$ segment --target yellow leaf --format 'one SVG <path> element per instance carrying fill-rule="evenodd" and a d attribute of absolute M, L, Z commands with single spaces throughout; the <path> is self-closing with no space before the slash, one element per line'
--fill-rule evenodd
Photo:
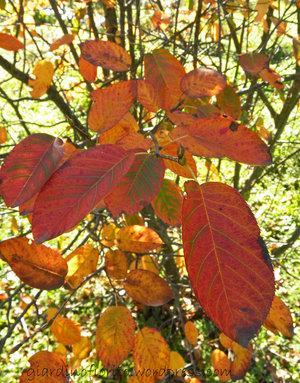
<path fill-rule="evenodd" d="M 218 349 L 215 349 L 211 354 L 211 362 L 216 374 L 218 375 L 221 382 L 226 382 L 230 380 L 230 361 L 227 356 L 224 352 Z"/>
<path fill-rule="evenodd" d="M 131 271 L 128 275 L 124 283 L 124 287 L 128 295 L 133 299 L 138 302 L 148 306 L 159 306 L 164 304 L 168 302 L 175 297 L 172 290 L 166 281 L 153 272 L 146 270 L 141 270 L 137 269 Z"/>
<path fill-rule="evenodd" d="M 257 13 L 255 20 L 257 22 L 261 22 L 264 17 L 266 14 L 268 10 L 269 6 L 269 0 L 258 0 L 256 5 L 255 10 Z"/>
<path fill-rule="evenodd" d="M 46 351 L 40 351 L 34 355 L 29 359 L 30 367 L 23 372 L 20 378 L 19 383 L 68 383 L 68 373 L 65 358 L 58 354 L 58 353 Z M 50 377 L 50 370 L 60 372 Z M 48 374 L 42 374 L 43 371 L 48 371 Z"/>
<path fill-rule="evenodd" d="M 265 327 L 276 334 L 279 332 L 288 338 L 291 338 L 293 335 L 293 322 L 291 314 L 289 309 L 283 301 L 279 297 L 275 296 L 272 303 L 269 313 L 264 324 Z"/>
<path fill-rule="evenodd" d="M 32 98 L 36 99 L 40 97 L 46 93 L 51 84 L 54 73 L 54 67 L 52 63 L 46 60 L 42 60 L 38 62 L 37 62 L 34 68 L 33 73 L 36 77 L 33 81 L 33 79 L 29 79 L 28 85 L 34 89 L 31 92 Z"/>
<path fill-rule="evenodd" d="M 151 229 L 144 226 L 132 225 L 120 229 L 116 236 L 116 243 L 120 250 L 132 252 L 143 253 L 159 248 L 163 243 L 161 239 L 156 232 Z"/>
<path fill-rule="evenodd" d="M 69 318 L 58 315 L 50 327 L 50 329 L 57 341 L 65 345 L 72 345 L 80 341 L 81 337 L 81 330 L 79 324 L 76 323 L 70 319 Z"/>
<path fill-rule="evenodd" d="M 135 259 L 130 265 L 130 270 L 138 269 L 151 271 L 152 272 L 156 274 L 160 274 L 159 273 L 158 265 L 155 259 L 149 255 L 138 256 L 137 262 Z"/>
<path fill-rule="evenodd" d="M 126 358 L 133 348 L 134 342 L 134 331 L 136 325 L 129 310 L 123 306 L 116 306 L 114 307 L 108 307 L 101 315 L 97 325 L 96 338 L 96 349 L 98 357 L 102 362 L 105 368 L 116 368 Z"/>
<path fill-rule="evenodd" d="M 74 344 L 73 343 L 72 350 L 75 358 L 81 360 L 86 358 L 89 354 L 92 348 L 91 342 L 89 337 L 81 337 L 80 341 Z"/>
<path fill-rule="evenodd" d="M 90 245 L 86 244 L 78 248 L 67 256 L 66 260 L 68 265 L 68 273 L 65 282 L 67 286 L 73 289 L 77 288 L 82 282 L 86 276 L 94 272 L 97 268 L 97 266 L 99 255 L 98 251 Z"/>
<path fill-rule="evenodd" d="M 197 329 L 194 323 L 190 321 L 189 321 L 185 323 L 184 330 L 187 341 L 193 346 L 195 346 L 197 345 L 198 337 L 199 334 Z"/>
<path fill-rule="evenodd" d="M 133 358 L 135 367 L 135 371 L 137 371 L 141 374 L 139 378 L 140 383 L 154 383 L 159 377 L 161 380 L 168 369 L 170 358 L 170 351 L 168 345 L 157 329 L 145 327 L 137 333 L 135 338 L 133 354 Z M 158 374 L 164 374 L 161 376 Z"/>
<path fill-rule="evenodd" d="M 170 369 L 172 374 L 174 374 L 174 376 L 181 376 L 183 371 L 181 370 L 184 368 L 185 364 L 185 362 L 183 358 L 179 353 L 175 351 L 171 351 L 170 354 L 170 358 L 169 369 Z"/>
<path fill-rule="evenodd" d="M 112 278 L 119 279 L 123 279 L 126 277 L 128 268 L 128 261 L 127 254 L 119 250 L 108 250 L 105 254 L 105 266 L 107 274 Z"/>

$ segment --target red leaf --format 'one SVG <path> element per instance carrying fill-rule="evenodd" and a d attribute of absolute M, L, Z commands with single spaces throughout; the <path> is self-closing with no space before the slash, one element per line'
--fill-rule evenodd
<path fill-rule="evenodd" d="M 264 143 L 256 132 L 252 131 L 245 126 L 237 123 L 230 117 L 219 116 L 212 118 L 195 118 L 186 124 L 180 120 L 178 122 L 181 129 L 176 128 L 170 135 L 179 142 L 195 155 L 210 157 L 226 157 L 239 162 L 259 166 L 271 164 L 271 158 L 268 146 Z M 178 121 L 176 113 L 169 114 L 175 124 Z"/>
<path fill-rule="evenodd" d="M 193 289 L 200 304 L 214 322 L 227 336 L 246 347 L 249 341 L 253 337 L 265 320 L 269 311 L 274 295 L 274 279 L 272 267 L 267 249 L 260 235 L 260 231 L 252 212 L 239 193 L 231 187 L 221 183 L 206 183 L 200 186 L 194 180 L 186 183 L 187 196 L 184 201 L 182 214 L 183 220 L 183 245 L 186 264 Z"/>
<path fill-rule="evenodd" d="M 136 96 L 136 85 L 135 81 L 123 81 L 104 88 L 98 89 L 92 92 L 92 97 L 93 103 L 88 116 L 88 122 L 90 129 L 94 130 L 94 131 L 103 133 L 116 125 L 126 114 L 129 110 Z"/>
<path fill-rule="evenodd" d="M 202 97 L 207 96 L 213 96 L 219 94 L 226 86 L 226 77 L 216 71 L 212 69 L 202 68 L 193 70 L 184 76 L 181 81 L 181 88 L 184 93 L 188 96 L 194 98 Z"/>
<path fill-rule="evenodd" d="M 137 96 L 138 100 L 149 112 L 153 112 L 155 113 L 159 109 L 158 104 L 158 98 L 152 85 L 148 82 L 144 80 L 138 80 L 137 83 Z"/>
<path fill-rule="evenodd" d="M 64 154 L 63 147 L 63 142 L 59 139 L 46 134 L 34 134 L 29 136 L 16 145 L 9 155 L 5 160 L 0 172 L 1 188 L 1 193 L 7 205 L 13 207 L 20 205 L 34 196 L 48 180 L 57 167 Z"/>
<path fill-rule="evenodd" d="M 128 53 L 120 46 L 113 42 L 107 41 L 89 40 L 79 45 L 80 46 L 83 58 L 92 64 L 108 69 L 115 71 L 125 71 L 129 70 L 131 63 L 131 59 Z"/>
<path fill-rule="evenodd" d="M 18 39 L 13 36 L 9 34 L 4 33 L 0 33 L 0 48 L 2 48 L 9 51 L 14 51 L 14 52 L 24 48 L 24 44 L 19 41 Z"/>
<path fill-rule="evenodd" d="M 32 226 L 33 233 L 35 240 L 39 243 L 57 236 L 71 229 L 76 225 L 114 188 L 121 178 L 129 169 L 134 159 L 134 154 L 126 152 L 123 148 L 113 145 L 101 145 L 76 154 L 63 164 L 45 185 L 38 197 L 34 206 Z"/>
<path fill-rule="evenodd" d="M 146 153 L 136 155 L 134 162 L 128 172 L 117 186 L 114 191 L 105 198 L 105 202 L 108 208 L 114 216 L 117 216 L 123 212 L 127 214 L 133 214 L 139 211 L 152 201 L 158 193 L 162 184 L 165 171 L 163 161 L 155 156 Z"/>
<path fill-rule="evenodd" d="M 180 88 L 180 82 L 185 73 L 184 67 L 182 65 L 177 59 L 166 50 L 162 49 L 158 49 L 145 56 L 145 79 L 153 86 L 155 94 L 157 95 L 158 103 L 159 107 L 168 110 L 177 105 L 182 95 L 182 92 Z"/>

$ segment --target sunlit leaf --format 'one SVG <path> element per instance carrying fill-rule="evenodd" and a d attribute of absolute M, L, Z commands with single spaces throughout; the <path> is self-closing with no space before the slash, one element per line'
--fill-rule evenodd
<path fill-rule="evenodd" d="M 114 307 L 108 307 L 101 315 L 97 325 L 96 340 L 96 347 L 97 355 L 103 364 L 105 368 L 114 368 L 120 365 L 132 350 L 134 345 L 134 332 L 136 325 L 129 310 L 123 306 L 116 306 Z"/>
<path fill-rule="evenodd" d="M 126 277 L 128 268 L 128 261 L 127 254 L 119 250 L 108 250 L 105 254 L 105 268 L 108 275 L 112 278 L 119 279 L 123 279 Z"/>
<path fill-rule="evenodd" d="M 50 51 L 53 51 L 59 48 L 60 46 L 65 45 L 70 45 L 72 42 L 75 36 L 70 34 L 66 34 L 52 42 L 50 46 Z"/>
<path fill-rule="evenodd" d="M 124 287 L 128 295 L 134 300 L 147 306 L 160 306 L 168 302 L 174 298 L 173 292 L 167 282 L 156 274 L 147 270 L 143 270 L 137 269 L 129 272 L 126 279 L 124 283 Z"/>
<path fill-rule="evenodd" d="M 223 91 L 226 86 L 226 77 L 221 74 L 213 69 L 203 68 L 198 68 L 200 69 L 195 69 L 188 73 L 182 78 L 181 83 L 181 88 L 184 93 L 188 96 L 194 98 L 202 97 L 207 96 L 213 96 L 218 94 Z"/>
<path fill-rule="evenodd" d="M 264 324 L 265 327 L 276 334 L 279 332 L 288 338 L 291 338 L 293 335 L 293 320 L 289 309 L 285 303 L 278 297 L 275 295 L 268 315 Z"/>
<path fill-rule="evenodd" d="M 75 344 L 79 342 L 81 338 L 81 330 L 79 324 L 68 318 L 60 315 L 58 315 L 54 320 L 50 327 L 50 329 L 57 341 L 65 345 L 71 345 Z"/>
<path fill-rule="evenodd" d="M 28 84 L 29 86 L 33 88 L 31 92 L 31 94 L 32 98 L 36 99 L 40 97 L 46 93 L 52 82 L 52 80 L 54 73 L 54 68 L 53 64 L 49 61 L 45 60 L 40 60 L 42 61 L 37 62 L 34 68 L 33 73 L 35 77 L 35 79 L 29 79 Z"/>
<path fill-rule="evenodd" d="M 184 328 L 185 336 L 187 340 L 192 346 L 196 346 L 198 341 L 198 336 L 199 334 L 197 329 L 195 325 L 192 321 L 189 321 L 185 323 Z"/>
<path fill-rule="evenodd" d="M 0 48 L 10 51 L 14 51 L 15 52 L 19 50 L 24 48 L 24 44 L 20 42 L 17 38 L 9 34 L 4 33 L 0 33 Z"/>
<path fill-rule="evenodd" d="M 120 250 L 139 253 L 145 253 L 159 248 L 162 246 L 163 242 L 157 233 L 151 229 L 144 226 L 132 225 L 120 229 L 116 236 L 116 243 Z"/>
<path fill-rule="evenodd" d="M 2 259 L 9 263 L 11 268 L 22 281 L 32 287 L 47 290 L 55 289 L 61 286 L 64 282 L 65 277 L 67 273 L 67 264 L 58 251 L 42 245 L 38 245 L 34 242 L 30 243 L 28 239 L 24 237 L 11 238 L 0 243 L 0 255 Z"/>
<path fill-rule="evenodd" d="M 230 186 L 216 182 L 206 183 L 200 186 L 195 181 L 190 181 L 185 184 L 187 196 L 183 204 L 183 242 L 185 259 L 190 280 L 198 301 L 217 326 L 228 336 L 243 346 L 247 346 L 249 341 L 253 337 L 265 320 L 269 311 L 274 295 L 274 279 L 272 267 L 266 246 L 260 236 L 259 228 L 252 213 L 240 194 Z"/>

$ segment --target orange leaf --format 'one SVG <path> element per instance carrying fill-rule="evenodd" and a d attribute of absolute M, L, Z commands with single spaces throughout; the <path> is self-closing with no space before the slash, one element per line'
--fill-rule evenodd
<path fill-rule="evenodd" d="M 117 124 L 108 130 L 100 134 L 99 139 L 99 144 L 117 144 L 124 138 L 128 135 L 128 134 L 137 132 L 139 128 L 137 123 L 134 117 L 129 113 L 127 113 Z"/>
<path fill-rule="evenodd" d="M 182 231 L 184 254 L 190 280 L 199 303 L 214 322 L 225 334 L 243 346 L 247 346 L 249 341 L 256 333 L 267 317 L 274 295 L 274 278 L 272 266 L 266 246 L 260 236 L 260 231 L 254 216 L 243 198 L 233 187 L 217 182 L 210 182 L 200 185 L 193 181 L 188 181 L 185 185 L 187 196 L 184 200 L 182 214 L 183 220 Z"/>
<path fill-rule="evenodd" d="M 276 334 L 278 333 L 278 331 L 288 338 L 291 338 L 293 335 L 293 322 L 291 314 L 289 309 L 285 303 L 278 297 L 275 295 L 268 315 L 264 324 L 265 327 Z"/>
<path fill-rule="evenodd" d="M 18 39 L 13 36 L 9 34 L 4 33 L 0 33 L 0 48 L 2 48 L 9 51 L 14 51 L 14 52 L 24 48 L 24 44 L 19 41 Z"/>
<path fill-rule="evenodd" d="M 284 88 L 284 84 L 282 83 L 280 75 L 278 74 L 273 70 L 269 68 L 266 68 L 261 71 L 260 71 L 259 75 L 263 80 L 267 82 L 275 88 L 278 89 L 282 89 Z"/>
<path fill-rule="evenodd" d="M 124 283 L 124 287 L 127 293 L 131 298 L 139 303 L 143 304 L 147 306 L 160 306 L 168 302 L 174 298 L 173 292 L 167 282 L 156 274 L 147 270 L 143 270 L 137 269 L 129 272 L 129 273 Z"/>
<path fill-rule="evenodd" d="M 128 81 L 124 81 L 111 85 L 106 88 L 101 88 L 92 92 L 92 97 L 93 103 L 88 115 L 88 123 L 91 130 L 102 133 L 116 125 L 128 112 L 133 102 L 136 95 L 136 84 L 130 80 Z"/>
<path fill-rule="evenodd" d="M 23 372 L 20 378 L 20 383 L 68 383 L 69 381 L 68 373 L 65 358 L 59 354 L 55 352 L 43 351 L 38 352 L 29 359 L 30 367 Z M 50 376 L 50 371 L 58 372 Z M 44 374 L 42 372 L 48 372 Z"/>
<path fill-rule="evenodd" d="M 270 5 L 270 1 L 268 0 L 257 0 L 257 1 L 256 5 L 255 10 L 257 13 L 256 17 L 254 21 L 257 22 L 261 22 L 264 17 L 266 14 L 268 10 Z"/>
<path fill-rule="evenodd" d="M 58 315 L 50 327 L 50 329 L 57 341 L 65 345 L 72 345 L 78 343 L 81 339 L 81 330 L 79 324 L 76 323 L 70 319 L 69 318 Z"/>
<path fill-rule="evenodd" d="M 33 73 L 36 77 L 33 81 L 33 79 L 29 79 L 28 85 L 34 89 L 31 92 L 32 98 L 36 99 L 40 97 L 46 93 L 51 84 L 54 73 L 54 67 L 52 63 L 46 60 L 42 60 L 38 62 L 37 62 L 34 68 Z"/>
<path fill-rule="evenodd" d="M 114 368 L 120 365 L 123 361 L 126 358 L 133 348 L 134 342 L 134 331 L 136 325 L 129 310 L 123 306 L 116 306 L 114 307 L 108 307 L 101 315 L 97 325 L 96 338 L 96 349 L 98 357 L 102 362 L 105 368 Z"/>
<path fill-rule="evenodd" d="M 22 281 L 32 287 L 40 289 L 49 290 L 60 287 L 64 282 L 65 277 L 67 273 L 67 263 L 61 256 L 58 251 L 42 245 L 35 244 L 34 242 L 30 243 L 28 239 L 24 237 L 11 238 L 0 243 L 0 255 L 2 259 L 9 263 L 11 268 Z"/>
<path fill-rule="evenodd" d="M 185 336 L 187 340 L 192 346 L 196 346 L 198 341 L 198 336 L 199 334 L 197 329 L 194 323 L 190 321 L 189 321 L 185 323 L 184 328 Z"/>
<path fill-rule="evenodd" d="M 131 59 L 128 53 L 120 46 L 113 42 L 107 41 L 92 40 L 88 40 L 80 45 L 82 56 L 83 58 L 92 64 L 98 66 L 115 71 L 126 71 L 130 69 L 131 63 Z"/>
<path fill-rule="evenodd" d="M 112 223 L 105 225 L 102 227 L 101 234 L 101 243 L 105 246 L 110 247 L 114 245 L 116 233 L 116 226 Z"/>
<path fill-rule="evenodd" d="M 230 361 L 227 356 L 224 352 L 218 349 L 215 349 L 211 354 L 211 359 L 212 365 L 215 371 L 218 375 L 221 382 L 226 382 L 230 380 Z"/>
<path fill-rule="evenodd" d="M 70 34 L 66 34 L 56 40 L 52 43 L 51 43 L 50 47 L 50 51 L 53 51 L 59 48 L 60 46 L 65 45 L 70 45 L 72 42 L 75 36 Z"/>
<path fill-rule="evenodd" d="M 191 153 L 186 149 L 182 158 L 181 159 L 180 163 L 168 159 L 164 159 L 165 166 L 169 169 L 174 173 L 182 177 L 189 178 L 194 178 L 197 174 L 197 168 L 196 163 Z M 161 151 L 162 154 L 166 154 L 172 156 L 177 157 L 180 150 L 180 145 L 176 142 L 171 142 L 171 143 L 163 147 Z"/>
<path fill-rule="evenodd" d="M 170 109 L 178 104 L 182 95 L 182 92 L 180 88 L 180 82 L 185 73 L 184 67 L 182 65 L 174 56 L 164 49 L 158 49 L 149 54 L 146 55 L 144 60 L 145 66 L 145 78 L 152 86 L 157 97 L 158 106 L 164 109 Z"/>
<path fill-rule="evenodd" d="M 80 57 L 78 62 L 79 70 L 80 73 L 85 80 L 89 82 L 93 82 L 96 80 L 97 76 L 97 66 L 94 65 L 85 60 L 83 57 Z"/>
<path fill-rule="evenodd" d="M 152 204 L 154 210 L 156 215 L 163 221 L 168 224 L 172 226 L 176 226 L 181 224 L 181 211 L 183 198 L 181 190 L 177 184 L 173 181 L 164 178 L 161 188 Z"/>
<path fill-rule="evenodd" d="M 137 333 L 135 337 L 133 356 L 135 371 L 139 372 L 141 375 L 138 376 L 140 383 L 154 383 L 158 378 L 162 379 L 165 375 L 159 376 L 158 374 L 163 372 L 167 373 L 170 357 L 170 351 L 168 345 L 165 340 L 157 330 L 153 328 L 145 327 Z"/>
<path fill-rule="evenodd" d="M 240 63 L 244 70 L 249 73 L 257 76 L 261 70 L 268 67 L 269 63 L 269 58 L 266 54 L 260 53 L 248 53 L 246 54 L 241 54 L 239 57 Z"/>
<path fill-rule="evenodd" d="M 68 273 L 65 280 L 65 284 L 72 289 L 77 288 L 83 281 L 86 276 L 92 273 L 96 270 L 98 261 L 99 255 L 98 251 L 91 245 L 87 244 L 78 248 L 66 257 L 66 260 L 68 264 Z"/>
<path fill-rule="evenodd" d="M 172 136 L 175 141 L 175 139 L 195 155 L 209 157 L 226 157 L 239 162 L 254 165 L 266 165 L 271 163 L 271 158 L 268 147 L 261 139 L 257 133 L 252 131 L 245 126 L 237 123 L 230 117 L 221 116 L 212 118 L 195 118 L 187 123 L 181 121 L 183 115 L 172 113 L 173 122 L 180 125 L 172 131 Z"/>
<path fill-rule="evenodd" d="M 157 233 L 151 229 L 144 226 L 132 225 L 120 229 L 116 235 L 116 243 L 120 250 L 139 253 L 143 253 L 148 252 L 152 250 L 160 248 L 163 243 L 161 239 Z"/>
<path fill-rule="evenodd" d="M 119 279 L 123 279 L 126 277 L 128 268 L 128 260 L 127 255 L 123 252 L 119 250 L 108 250 L 105 254 L 105 266 L 107 274 L 112 278 Z"/>
<path fill-rule="evenodd" d="M 195 69 L 188 73 L 182 78 L 181 83 L 181 88 L 184 93 L 188 96 L 194 98 L 202 97 L 207 96 L 213 96 L 218 94 L 223 91 L 226 86 L 226 77 L 222 75 L 218 72 L 212 69 L 202 68 L 198 68 L 200 69 Z"/>
<path fill-rule="evenodd" d="M 170 356 L 169 369 L 171 370 L 171 374 L 174 374 L 174 376 L 181 376 L 183 371 L 180 371 L 184 368 L 185 364 L 185 361 L 181 355 L 177 352 L 176 351 L 172 351 L 170 352 Z"/>
<path fill-rule="evenodd" d="M 140 103 L 150 112 L 154 112 L 155 113 L 159 109 L 158 104 L 157 94 L 155 92 L 154 88 L 151 84 L 150 82 L 143 80 L 138 80 L 137 83 L 137 98 Z"/>
<path fill-rule="evenodd" d="M 7 132 L 5 128 L 6 127 L 0 127 L 0 144 L 5 144 L 7 140 Z"/>
<path fill-rule="evenodd" d="M 92 348 L 91 341 L 89 337 L 81 337 L 80 341 L 72 345 L 72 349 L 74 356 L 77 360 L 81 360 L 86 358 L 90 353 Z"/>

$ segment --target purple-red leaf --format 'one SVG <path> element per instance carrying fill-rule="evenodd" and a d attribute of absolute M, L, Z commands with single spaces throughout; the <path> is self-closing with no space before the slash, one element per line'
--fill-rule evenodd
<path fill-rule="evenodd" d="M 17 144 L 5 160 L 0 172 L 0 190 L 4 200 L 7 205 L 13 207 L 17 206 L 25 202 L 34 196 L 38 192 L 51 176 L 58 166 L 64 154 L 63 145 L 63 141 L 58 138 L 53 137 L 47 134 L 32 134 Z"/>
<path fill-rule="evenodd" d="M 34 205 L 32 227 L 34 238 L 39 243 L 55 237 L 71 229 L 76 225 L 115 187 L 122 177 L 129 169 L 134 159 L 134 154 L 114 145 L 101 145 L 76 154 L 63 164 L 46 184 L 39 195 Z"/>
<path fill-rule="evenodd" d="M 264 322 L 268 314 L 274 295 L 274 275 L 267 249 L 260 235 L 260 231 L 254 216 L 246 203 L 238 192 L 230 186 L 217 182 L 205 183 L 200 186 L 194 181 L 185 183 L 187 195 L 184 201 L 182 215 L 183 222 L 182 229 L 184 253 L 186 265 L 191 283 L 196 296 L 202 307 L 218 327 L 222 331 L 229 337 L 245 347 Z"/>

